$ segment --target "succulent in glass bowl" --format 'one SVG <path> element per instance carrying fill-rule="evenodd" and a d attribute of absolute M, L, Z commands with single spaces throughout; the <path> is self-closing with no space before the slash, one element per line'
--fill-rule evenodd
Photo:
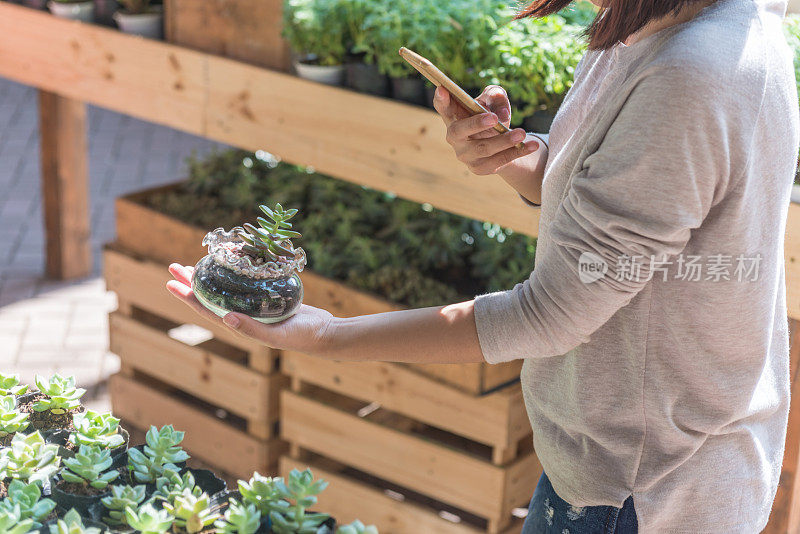
<path fill-rule="evenodd" d="M 258 227 L 248 223 L 226 232 L 223 228 L 218 228 L 204 236 L 203 245 L 208 246 L 208 254 L 197 263 L 192 280 L 192 289 L 199 302 L 220 317 L 232 311 L 245 314 L 263 323 L 275 323 L 291 317 L 301 305 L 303 297 L 303 285 L 298 275 L 306 265 L 306 256 L 302 248 L 295 248 L 291 240 L 302 236 L 291 229 L 293 225 L 289 222 L 297 213 L 297 209 L 284 209 L 279 203 L 273 208 L 264 205 L 258 206 L 265 216 L 257 219 Z"/>

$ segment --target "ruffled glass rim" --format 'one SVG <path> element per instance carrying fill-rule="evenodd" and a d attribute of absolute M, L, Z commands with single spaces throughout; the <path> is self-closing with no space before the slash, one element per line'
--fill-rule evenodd
<path fill-rule="evenodd" d="M 281 262 L 268 261 L 263 263 L 254 263 L 249 256 L 235 253 L 231 245 L 237 245 L 244 244 L 244 240 L 240 237 L 239 232 L 246 232 L 242 227 L 234 227 L 229 232 L 220 227 L 206 234 L 202 242 L 203 246 L 207 246 L 209 253 L 217 263 L 238 273 L 249 277 L 262 279 L 273 278 L 281 278 L 289 276 L 295 272 L 302 272 L 306 264 L 306 256 L 303 248 L 296 248 L 294 258 Z M 284 241 L 283 245 L 290 244 Z"/>

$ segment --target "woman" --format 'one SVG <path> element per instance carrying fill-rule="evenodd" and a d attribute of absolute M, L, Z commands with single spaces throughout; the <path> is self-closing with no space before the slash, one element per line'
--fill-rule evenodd
<path fill-rule="evenodd" d="M 237 313 L 224 317 L 224 324 L 265 344 L 334 359 L 437 363 L 501 362 L 525 358 L 521 379 L 537 452 L 544 471 L 531 503 L 524 532 L 699 532 L 754 533 L 766 525 L 779 478 L 789 401 L 788 344 L 783 265 L 783 233 L 798 146 L 798 103 L 790 54 L 780 31 L 785 6 L 779 2 L 760 5 L 751 0 L 610 0 L 589 31 L 590 49 L 576 71 L 575 82 L 556 118 L 546 146 L 540 137 L 528 136 L 523 150 L 515 147 L 525 131 L 496 134 L 491 125 L 511 119 L 509 101 L 501 87 L 488 87 L 479 98 L 494 112 L 470 117 L 440 88 L 434 101 L 447 126 L 447 138 L 458 156 L 476 174 L 499 174 L 530 203 L 542 205 L 536 265 L 529 279 L 511 290 L 448 306 L 342 319 L 308 306 L 287 322 L 267 327 Z M 173 264 L 169 290 L 211 320 L 218 320 L 194 301 L 190 287 L 191 269 Z M 570 0 L 537 0 L 520 15 L 543 16 L 565 7 Z"/>

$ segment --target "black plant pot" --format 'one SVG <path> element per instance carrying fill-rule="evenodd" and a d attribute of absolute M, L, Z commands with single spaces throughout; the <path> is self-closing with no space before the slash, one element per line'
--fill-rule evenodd
<path fill-rule="evenodd" d="M 548 110 L 538 110 L 532 115 L 524 119 L 522 126 L 526 131 L 530 132 L 547 134 L 549 131 L 553 121 L 555 114 Z"/>
<path fill-rule="evenodd" d="M 115 0 L 94 0 L 95 10 L 95 23 L 111 27 L 115 27 L 114 17 L 114 13 L 120 9 L 119 3 Z"/>
<path fill-rule="evenodd" d="M 205 469 L 194 469 L 190 468 L 186 470 L 191 473 L 195 480 L 195 484 L 211 497 L 222 495 L 227 490 L 227 486 L 226 482 L 215 475 L 212 471 Z"/>
<path fill-rule="evenodd" d="M 345 86 L 358 92 L 378 96 L 385 97 L 389 96 L 389 81 L 387 75 L 381 74 L 376 64 L 366 64 L 362 62 L 351 62 L 346 65 L 346 69 Z"/>
<path fill-rule="evenodd" d="M 50 498 L 54 501 L 60 509 L 67 511 L 73 508 L 83 516 L 88 517 L 90 507 L 99 503 L 102 498 L 110 494 L 109 488 L 103 493 L 91 496 L 85 495 L 75 495 L 59 489 L 58 484 L 61 479 L 57 478 L 52 481 Z"/>
<path fill-rule="evenodd" d="M 394 99 L 409 103 L 423 106 L 426 105 L 426 100 L 425 83 L 421 77 L 413 76 L 402 78 L 391 78 L 392 96 Z"/>

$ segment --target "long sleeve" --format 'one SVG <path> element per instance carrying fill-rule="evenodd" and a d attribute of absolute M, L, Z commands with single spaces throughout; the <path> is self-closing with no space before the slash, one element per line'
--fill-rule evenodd
<path fill-rule="evenodd" d="M 629 94 L 613 123 L 596 147 L 585 147 L 590 153 L 572 175 L 568 191 L 548 226 L 549 242 L 528 279 L 511 290 L 477 297 L 474 310 L 481 347 L 486 361 L 496 363 L 523 358 L 538 358 L 564 354 L 581 344 L 631 300 L 648 282 L 652 259 L 668 258 L 679 254 L 728 186 L 730 170 L 729 103 L 720 102 L 718 89 L 708 75 L 688 67 L 652 66 Z M 608 266 L 605 275 L 592 282 L 582 282 L 579 269 L 583 259 L 601 259 Z M 631 266 L 630 257 L 639 270 L 634 277 L 625 270 Z"/>

